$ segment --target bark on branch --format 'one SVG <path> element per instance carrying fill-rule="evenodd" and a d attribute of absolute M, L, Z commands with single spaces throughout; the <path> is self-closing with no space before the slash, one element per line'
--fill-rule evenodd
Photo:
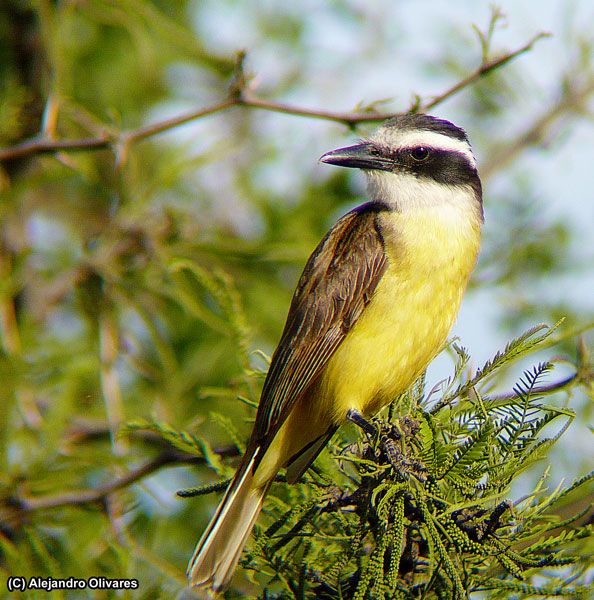
<path fill-rule="evenodd" d="M 340 112 L 306 108 L 281 102 L 263 99 L 255 95 L 249 90 L 244 77 L 240 75 L 235 77 L 235 84 L 231 91 L 230 97 L 212 105 L 205 107 L 113 136 L 106 133 L 96 137 L 90 137 L 68 140 L 50 139 L 42 135 L 0 150 L 0 162 L 23 158 L 31 156 L 57 152 L 85 151 L 107 149 L 112 149 L 120 161 L 125 159 L 127 149 L 131 144 L 170 130 L 187 123 L 239 106 L 247 108 L 264 110 L 303 117 L 322 119 L 341 123 L 351 127 L 361 123 L 382 121 L 402 113 L 383 113 L 374 111 L 362 112 Z M 413 107 L 413 111 L 420 112 L 429 111 L 462 90 L 531 49 L 537 41 L 550 35 L 546 33 L 539 33 L 522 46 L 495 59 L 485 60 L 477 69 L 442 93 Z"/>

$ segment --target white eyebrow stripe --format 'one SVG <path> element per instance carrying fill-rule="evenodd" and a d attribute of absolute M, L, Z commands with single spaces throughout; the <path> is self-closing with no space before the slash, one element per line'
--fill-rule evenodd
<path fill-rule="evenodd" d="M 406 148 L 420 146 L 426 146 L 439 149 L 455 151 L 464 154 L 468 159 L 471 165 L 476 168 L 476 160 L 473 155 L 470 146 L 467 142 L 450 137 L 436 132 L 419 130 L 411 131 L 391 131 L 387 129 L 379 131 L 372 141 L 374 141 L 392 148 Z"/>

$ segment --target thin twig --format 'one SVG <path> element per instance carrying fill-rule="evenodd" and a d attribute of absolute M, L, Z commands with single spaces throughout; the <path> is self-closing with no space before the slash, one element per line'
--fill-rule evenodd
<path fill-rule="evenodd" d="M 96 137 L 91 137 L 68 140 L 56 140 L 40 136 L 0 150 L 0 161 L 18 159 L 30 156 L 61 151 L 94 150 L 114 148 L 119 156 L 125 156 L 129 145 L 195 120 L 239 106 L 298 116 L 328 120 L 351 126 L 362 123 L 381 121 L 403 113 L 398 112 L 384 113 L 371 111 L 367 112 L 339 112 L 316 109 L 310 109 L 285 103 L 262 99 L 251 93 L 246 86 L 239 89 L 235 89 L 229 98 L 207 107 L 194 110 L 182 115 L 137 128 L 115 137 L 106 134 Z M 428 111 L 489 73 L 531 49 L 537 41 L 550 34 L 540 33 L 523 46 L 496 59 L 483 63 L 472 73 L 441 94 L 418 106 L 417 110 Z"/>
<path fill-rule="evenodd" d="M 165 466 L 173 464 L 204 464 L 205 459 L 173 448 L 169 448 L 160 452 L 157 456 L 125 474 L 92 489 L 82 489 L 69 492 L 39 496 L 18 495 L 10 497 L 10 504 L 12 508 L 25 513 L 41 510 L 47 510 L 67 506 L 103 503 L 112 494 L 137 482 Z M 213 451 L 218 455 L 226 457 L 238 455 L 236 447 L 224 447 Z"/>
<path fill-rule="evenodd" d="M 286 114 L 321 119 L 336 122 L 351 126 L 357 124 L 365 122 L 381 121 L 396 116 L 402 113 L 389 113 L 367 112 L 360 113 L 346 112 L 339 112 L 316 109 L 310 109 L 306 108 L 279 102 L 265 100 L 257 97 L 246 91 L 241 94 L 240 102 L 244 107 L 259 109 Z"/>
<path fill-rule="evenodd" d="M 584 381 L 589 381 L 592 375 L 585 375 L 583 369 L 578 369 L 574 374 L 548 385 L 539 386 L 533 389 L 532 395 L 548 395 L 575 385 Z M 430 414 L 436 414 L 445 407 L 451 404 L 454 400 L 472 392 L 474 388 L 473 382 L 469 381 L 459 387 L 453 395 L 444 397 L 435 404 L 430 410 Z M 518 395 L 514 392 L 507 392 L 499 395 L 489 395 L 488 400 L 496 402 L 514 400 Z"/>
<path fill-rule="evenodd" d="M 160 122 L 144 126 L 127 133 L 124 137 L 129 143 L 139 141 L 166 131 L 187 123 L 228 109 L 242 103 L 240 99 L 236 98 L 230 98 L 228 99 L 207 107 L 198 109 Z"/>
<path fill-rule="evenodd" d="M 10 147 L 0 149 L 0 161 L 18 159 L 33 155 L 51 153 L 58 151 L 89 150 L 105 149 L 111 145 L 111 141 L 109 137 L 105 136 L 99 137 L 92 137 L 67 140 L 56 140 L 46 139 L 39 137 L 30 139 Z"/>
<path fill-rule="evenodd" d="M 127 473 L 93 489 L 83 489 L 75 491 L 36 497 L 26 496 L 18 496 L 11 499 L 22 511 L 29 512 L 50 509 L 72 505 L 81 505 L 97 503 L 101 503 L 111 494 L 130 485 L 151 474 L 167 464 L 182 462 L 191 462 L 199 459 L 186 454 L 181 461 L 180 456 L 172 451 L 164 451 L 152 459 Z"/>
<path fill-rule="evenodd" d="M 560 380 L 547 385 L 537 386 L 532 389 L 531 396 L 537 396 L 548 395 L 562 390 L 574 384 L 579 378 L 579 371 L 569 376 Z M 489 395 L 488 397 L 489 401 L 502 401 L 513 400 L 517 398 L 517 394 L 514 392 L 508 392 L 497 395 Z"/>
<path fill-rule="evenodd" d="M 427 111 L 442 103 L 460 91 L 491 72 L 503 66 L 509 62 L 530 50 L 540 40 L 551 36 L 551 34 L 546 32 L 540 32 L 524 45 L 516 50 L 498 58 L 483 62 L 474 72 L 454 85 L 443 93 L 435 97 L 430 101 L 420 105 L 420 111 Z"/>
<path fill-rule="evenodd" d="M 107 418 L 110 425 L 112 448 L 116 455 L 123 455 L 127 452 L 128 446 L 126 437 L 118 437 L 118 432 L 125 419 L 125 415 L 121 393 L 120 381 L 117 366 L 117 361 L 119 353 L 119 337 L 118 324 L 111 308 L 107 306 L 107 301 L 104 301 L 98 321 L 98 329 L 100 352 L 100 383 L 105 405 Z"/>
<path fill-rule="evenodd" d="M 5 293 L 0 296 L 0 346 L 8 357 L 20 360 L 22 352 L 22 345 L 18 322 L 15 297 L 10 293 Z M 27 426 L 33 429 L 38 429 L 41 425 L 42 419 L 32 388 L 23 380 L 17 385 L 15 394 L 19 411 Z M 0 280 L 8 282 L 13 275 L 13 258 L 8 248 L 0 241 Z"/>

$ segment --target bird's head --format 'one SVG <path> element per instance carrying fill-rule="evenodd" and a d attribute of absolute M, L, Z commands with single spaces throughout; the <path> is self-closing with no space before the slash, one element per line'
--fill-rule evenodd
<path fill-rule="evenodd" d="M 387 120 L 370 138 L 355 145 L 327 152 L 320 158 L 321 162 L 340 166 L 363 169 L 367 175 L 370 195 L 373 200 L 384 203 L 397 210 L 403 211 L 417 207 L 431 208 L 444 203 L 449 204 L 472 205 L 482 218 L 482 190 L 475 159 L 465 131 L 448 121 L 423 114 L 407 114 Z"/>

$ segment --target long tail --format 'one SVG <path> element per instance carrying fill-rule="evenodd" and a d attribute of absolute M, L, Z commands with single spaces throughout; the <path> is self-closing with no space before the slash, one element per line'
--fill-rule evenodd
<path fill-rule="evenodd" d="M 240 468 L 227 490 L 212 519 L 197 545 L 187 570 L 190 585 L 196 587 L 209 587 L 214 593 L 224 590 L 230 581 L 253 526 L 261 509 L 264 497 L 270 485 L 259 488 L 253 488 L 253 466 L 258 450 L 257 448 L 250 460 L 244 460 L 245 468 Z"/>

